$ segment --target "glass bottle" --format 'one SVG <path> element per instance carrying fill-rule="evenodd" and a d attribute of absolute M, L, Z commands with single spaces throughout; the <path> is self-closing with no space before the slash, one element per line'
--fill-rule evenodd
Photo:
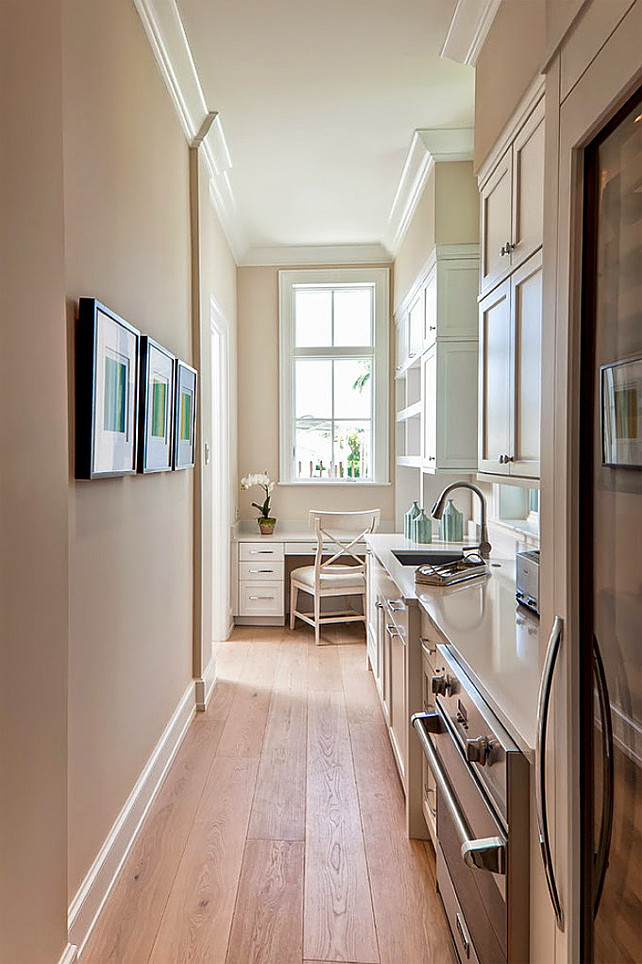
<path fill-rule="evenodd" d="M 432 520 L 425 512 L 423 508 L 412 522 L 412 538 L 414 542 L 426 544 L 432 542 Z"/>
<path fill-rule="evenodd" d="M 440 540 L 447 542 L 459 542 L 463 541 L 463 514 L 456 507 L 452 499 L 449 499 L 440 521 Z"/>
<path fill-rule="evenodd" d="M 407 540 L 412 538 L 412 522 L 420 513 L 417 501 L 413 501 L 411 508 L 404 514 L 404 536 Z"/>

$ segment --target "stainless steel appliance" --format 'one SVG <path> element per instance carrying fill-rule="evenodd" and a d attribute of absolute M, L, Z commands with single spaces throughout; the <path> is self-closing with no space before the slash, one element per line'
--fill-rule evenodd
<path fill-rule="evenodd" d="M 580 729 L 583 752 L 579 777 L 582 790 L 582 960 L 588 962 L 632 962 L 642 958 L 642 637 L 642 87 L 585 149 L 584 246 L 579 438 L 581 487 L 578 496 L 582 526 L 578 553 L 580 609 Z"/>
<path fill-rule="evenodd" d="M 516 553 L 516 597 L 518 601 L 539 615 L 539 550 L 531 550 L 529 551 L 521 551 Z"/>
<path fill-rule="evenodd" d="M 448 645 L 437 646 L 444 670 L 431 678 L 437 712 L 416 714 L 411 718 L 437 786 L 437 883 L 460 960 L 492 964 L 527 961 L 529 952 L 529 852 L 528 831 L 529 797 L 529 767 L 525 758 L 456 661 Z"/>

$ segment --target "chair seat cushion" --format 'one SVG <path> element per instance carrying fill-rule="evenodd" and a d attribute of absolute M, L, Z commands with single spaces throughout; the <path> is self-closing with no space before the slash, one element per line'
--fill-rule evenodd
<path fill-rule="evenodd" d="M 338 573 L 321 573 L 320 589 L 335 589 L 346 592 L 350 590 L 358 594 L 365 590 L 365 576 L 361 573 L 350 574 L 349 567 L 337 567 Z M 292 570 L 291 578 L 310 590 L 314 592 L 315 580 L 315 566 L 304 566 Z"/>

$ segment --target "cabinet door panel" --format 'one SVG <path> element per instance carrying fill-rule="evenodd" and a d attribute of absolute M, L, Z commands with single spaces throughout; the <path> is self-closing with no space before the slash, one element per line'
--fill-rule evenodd
<path fill-rule="evenodd" d="M 424 287 L 425 308 L 424 317 L 424 333 L 423 346 L 424 350 L 430 347 L 435 342 L 437 334 L 437 270 L 434 268 Z"/>
<path fill-rule="evenodd" d="M 475 470 L 477 463 L 478 360 L 477 341 L 459 342 L 444 341 L 437 344 L 437 383 L 436 424 L 437 470 Z"/>
<path fill-rule="evenodd" d="M 514 380 L 513 443 L 511 453 L 510 474 L 523 477 L 539 477 L 540 439 L 541 330 L 542 323 L 542 253 L 538 253 L 512 275 L 511 301 L 513 308 L 515 338 L 514 359 Z"/>
<path fill-rule="evenodd" d="M 508 467 L 502 460 L 510 451 L 510 420 L 512 379 L 511 368 L 511 333 L 510 282 L 506 281 L 480 303 L 479 382 L 479 471 L 502 475 L 508 475 Z"/>
<path fill-rule="evenodd" d="M 502 254 L 502 249 L 511 238 L 511 152 L 510 147 L 505 153 L 490 177 L 481 189 L 481 289 L 482 293 L 488 290 L 510 270 L 510 255 Z"/>
<path fill-rule="evenodd" d="M 408 318 L 409 331 L 408 340 L 409 345 L 408 356 L 410 360 L 419 356 L 422 349 L 424 322 L 424 292 L 422 290 L 409 309 Z"/>
<path fill-rule="evenodd" d="M 516 137 L 513 148 L 513 221 L 512 240 L 514 247 L 510 258 L 513 269 L 525 261 L 542 243 L 543 233 L 544 181 L 544 101 L 542 99 Z"/>
<path fill-rule="evenodd" d="M 438 337 L 456 339 L 477 338 L 477 301 L 479 285 L 479 259 L 458 260 L 440 262 L 438 269 L 438 303 L 437 314 L 439 321 Z"/>
<path fill-rule="evenodd" d="M 408 336 L 409 332 L 408 321 L 408 314 L 399 320 L 396 327 L 396 371 L 398 372 L 402 370 L 406 364 L 408 359 Z"/>
<path fill-rule="evenodd" d="M 406 784 L 407 736 L 406 690 L 405 647 L 403 640 L 399 635 L 391 635 L 390 640 L 391 693 L 390 716 L 390 729 L 395 745 L 397 761 L 404 789 Z"/>
<path fill-rule="evenodd" d="M 425 468 L 435 471 L 437 455 L 437 347 L 436 345 L 422 358 L 422 391 L 423 405 L 422 422 L 423 426 L 422 435 L 422 461 Z"/>

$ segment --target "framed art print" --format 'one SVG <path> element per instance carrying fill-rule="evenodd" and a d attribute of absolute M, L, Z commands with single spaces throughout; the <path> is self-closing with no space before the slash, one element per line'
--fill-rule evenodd
<path fill-rule="evenodd" d="M 78 480 L 132 474 L 136 472 L 139 354 L 140 332 L 108 308 L 93 298 L 80 298 L 76 348 L 76 442 L 75 475 Z"/>
<path fill-rule="evenodd" d="M 642 468 L 642 356 L 601 367 L 601 381 L 602 460 L 604 465 L 638 468 Z"/>
<path fill-rule="evenodd" d="M 174 446 L 173 469 L 183 469 L 193 467 L 195 463 L 195 442 L 197 397 L 196 393 L 197 381 L 197 372 L 187 364 L 177 358 L 176 363 L 174 416 Z"/>
<path fill-rule="evenodd" d="M 176 358 L 162 346 L 144 334 L 141 338 L 140 353 L 139 437 L 138 442 L 138 471 L 144 473 L 158 472 L 172 470 L 172 460 L 175 364 Z"/>

